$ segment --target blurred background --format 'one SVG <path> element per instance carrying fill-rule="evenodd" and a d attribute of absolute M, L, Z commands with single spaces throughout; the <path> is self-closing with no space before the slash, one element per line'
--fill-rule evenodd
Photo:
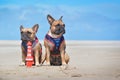
<path fill-rule="evenodd" d="M 45 38 L 44 37 L 48 31 L 50 26 L 48 23 L 47 18 L 47 14 L 48 14 L 52 15 L 55 19 L 59 19 L 62 15 L 63 17 L 63 22 L 65 23 L 66 27 L 66 34 L 64 35 L 66 40 L 120 40 L 120 0 L 0 0 L 0 40 L 20 40 L 20 29 L 19 31 L 20 25 L 23 25 L 25 27 L 32 27 L 36 24 L 39 24 L 39 29 L 37 35 L 40 40 L 42 40 Z"/>

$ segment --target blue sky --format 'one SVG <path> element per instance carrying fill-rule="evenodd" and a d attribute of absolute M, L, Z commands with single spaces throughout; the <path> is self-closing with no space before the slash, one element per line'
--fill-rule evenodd
<path fill-rule="evenodd" d="M 20 40 L 20 34 L 19 29 L 20 25 L 23 25 L 25 27 L 31 27 L 36 24 L 39 24 L 40 27 L 39 28 L 37 35 L 39 39 L 43 40 L 45 35 L 49 29 L 49 25 L 46 16 L 48 15 L 46 14 L 51 14 L 55 19 L 59 19 L 60 16 L 63 16 L 63 20 L 66 25 L 66 30 L 65 39 L 70 40 L 120 40 L 120 0 L 75 0 L 77 1 L 73 0 L 22 0 L 24 1 L 16 0 L 0 0 L 0 40 Z"/>

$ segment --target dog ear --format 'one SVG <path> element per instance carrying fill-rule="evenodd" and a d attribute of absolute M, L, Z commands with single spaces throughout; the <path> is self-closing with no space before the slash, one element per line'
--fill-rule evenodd
<path fill-rule="evenodd" d="M 59 20 L 63 21 L 62 20 L 62 17 L 64 16 L 61 16 Z"/>
<path fill-rule="evenodd" d="M 20 28 L 20 30 L 21 32 L 24 27 L 21 25 Z"/>
<path fill-rule="evenodd" d="M 39 26 L 40 25 L 36 24 L 32 27 L 33 31 L 37 32 L 39 27 Z"/>
<path fill-rule="evenodd" d="M 47 17 L 47 19 L 50 25 L 52 25 L 53 21 L 55 20 L 52 16 L 48 14 Z"/>

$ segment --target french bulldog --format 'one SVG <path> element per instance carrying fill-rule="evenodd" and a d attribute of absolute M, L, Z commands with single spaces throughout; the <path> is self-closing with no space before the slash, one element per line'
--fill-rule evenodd
<path fill-rule="evenodd" d="M 69 57 L 65 50 L 66 49 L 66 45 L 65 40 L 63 34 L 65 34 L 65 25 L 62 20 L 62 15 L 59 20 L 55 20 L 52 16 L 48 14 L 47 17 L 48 22 L 50 25 L 50 29 L 46 35 L 44 40 L 45 52 L 45 59 L 43 60 L 46 60 L 46 64 L 49 65 L 54 65 L 58 66 L 63 65 L 67 65 L 69 61 L 70 58 Z"/>
<path fill-rule="evenodd" d="M 39 42 L 38 38 L 36 36 L 37 30 L 38 32 L 39 25 L 37 24 L 35 25 L 31 28 L 24 28 L 21 24 L 20 29 L 21 37 L 22 43 L 21 43 L 22 57 L 22 61 L 21 66 L 27 65 L 26 64 L 26 59 L 25 61 L 27 54 L 27 42 L 30 41 L 32 42 L 32 50 L 35 63 L 36 66 L 40 66 L 41 62 L 42 51 L 42 47 L 40 43 Z"/>

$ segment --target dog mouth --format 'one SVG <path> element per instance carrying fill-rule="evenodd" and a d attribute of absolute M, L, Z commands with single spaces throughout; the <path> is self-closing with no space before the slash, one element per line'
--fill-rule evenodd
<path fill-rule="evenodd" d="M 22 37 L 21 40 L 26 41 L 32 41 L 30 38 L 26 37 Z"/>
<path fill-rule="evenodd" d="M 56 30 L 54 33 L 54 34 L 59 35 L 62 33 L 63 33 L 64 35 L 65 31 Z"/>
<path fill-rule="evenodd" d="M 59 27 L 61 28 L 56 28 L 54 32 L 54 34 L 58 35 L 63 34 L 65 34 L 65 30 L 64 27 Z"/>
<path fill-rule="evenodd" d="M 33 41 L 33 39 L 31 39 L 28 35 L 22 34 L 21 35 L 21 40 L 26 41 Z"/>

